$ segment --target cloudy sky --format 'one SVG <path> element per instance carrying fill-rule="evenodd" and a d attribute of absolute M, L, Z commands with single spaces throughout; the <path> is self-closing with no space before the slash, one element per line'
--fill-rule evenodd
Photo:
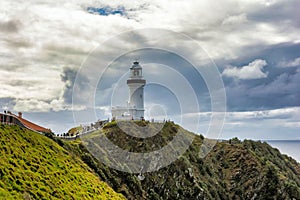
<path fill-rule="evenodd" d="M 300 139 L 300 86 L 300 27 L 299 0 L 260 0 L 186 1 L 143 1 L 99 1 L 79 0 L 61 1 L 39 0 L 19 1 L 1 0 L 0 5 L 0 84 L 0 106 L 2 110 L 22 111 L 26 118 L 60 133 L 64 132 L 80 122 L 73 120 L 73 112 L 81 113 L 84 118 L 84 112 L 90 112 L 89 108 L 76 98 L 80 97 L 87 101 L 94 102 L 97 118 L 109 118 L 110 99 L 119 100 L 111 95 L 116 83 L 110 83 L 115 75 L 121 72 L 124 74 L 131 64 L 130 58 L 138 57 L 150 74 L 155 75 L 155 71 L 166 69 L 163 65 L 188 66 L 188 64 L 169 52 L 145 50 L 124 55 L 115 60 L 107 72 L 106 85 L 97 87 L 93 101 L 84 92 L 75 94 L 76 105 L 72 100 L 74 100 L 73 88 L 78 71 L 83 73 L 80 84 L 84 89 L 89 87 L 89 78 L 96 75 L 106 67 L 99 63 L 85 72 L 81 69 L 98 48 L 101 58 L 110 58 L 118 47 L 129 46 L 134 49 L 142 39 L 137 35 L 127 38 L 117 37 L 122 33 L 138 29 L 149 28 L 164 29 L 185 35 L 200 46 L 202 50 L 185 46 L 185 51 L 193 58 L 201 56 L 203 52 L 212 59 L 219 71 L 226 93 L 226 120 L 221 138 L 237 137 L 255 139 Z M 204 81 L 200 78 L 198 84 L 192 86 L 198 99 L 199 112 L 187 111 L 181 114 L 177 102 L 167 88 L 150 85 L 145 87 L 146 108 L 152 108 L 160 114 L 165 113 L 176 121 L 178 113 L 193 119 L 195 115 L 200 116 L 200 125 L 196 132 L 206 133 L 211 113 L 210 96 Z M 181 50 L 183 42 L 170 36 L 161 46 L 171 45 Z M 180 72 L 187 78 L 193 79 L 193 71 L 184 70 Z M 102 48 L 103 43 L 114 40 L 117 44 L 109 48 Z M 150 61 L 155 57 L 162 65 L 154 65 L 155 61 Z M 171 81 L 175 77 L 166 75 L 165 78 Z M 94 120 L 87 117 L 84 121 Z M 118 84 L 121 92 L 122 84 Z M 190 129 L 188 124 L 185 128 Z"/>

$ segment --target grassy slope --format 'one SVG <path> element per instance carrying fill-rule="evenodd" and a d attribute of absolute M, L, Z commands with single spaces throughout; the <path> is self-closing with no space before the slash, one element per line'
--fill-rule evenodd
<path fill-rule="evenodd" d="M 13 126 L 0 125 L 0 199 L 89 199 L 123 199 L 123 196 L 115 192 L 104 182 L 100 181 L 98 177 L 90 170 L 90 168 L 74 155 L 73 156 L 49 138 L 28 130 Z"/>
<path fill-rule="evenodd" d="M 145 178 L 143 181 L 138 180 L 137 175 L 117 171 L 109 168 L 102 164 L 92 157 L 79 140 L 70 142 L 65 142 L 64 147 L 81 157 L 101 178 L 112 186 L 117 192 L 121 192 L 129 199 L 222 199 L 250 199 L 254 197 L 256 199 L 300 199 L 300 165 L 294 160 L 282 154 L 277 150 L 265 143 L 250 141 L 241 142 L 237 140 L 218 143 L 208 155 L 204 158 L 199 158 L 199 152 L 203 139 L 201 136 L 195 136 L 195 140 L 188 150 L 180 158 L 170 165 L 158 171 L 144 174 Z M 121 131 L 116 125 L 116 123 L 109 123 L 104 128 L 103 133 L 114 143 L 124 149 L 136 152 L 143 152 L 152 151 L 162 147 L 168 143 L 176 133 L 179 126 L 172 123 L 166 123 L 164 129 L 157 135 L 151 138 L 146 139 L 142 139 L 131 137 Z"/>

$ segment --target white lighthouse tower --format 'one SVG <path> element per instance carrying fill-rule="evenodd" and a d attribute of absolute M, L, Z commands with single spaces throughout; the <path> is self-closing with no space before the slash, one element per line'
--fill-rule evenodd
<path fill-rule="evenodd" d="M 135 119 L 140 119 L 144 118 L 144 87 L 146 83 L 146 81 L 143 77 L 142 72 L 142 68 L 139 63 L 140 62 L 135 61 L 130 69 L 130 75 L 128 81 L 127 79 L 127 84 L 129 88 L 129 109 L 131 110 L 132 118 Z"/>
<path fill-rule="evenodd" d="M 133 119 L 135 120 L 139 120 L 144 118 L 144 87 L 146 83 L 146 81 L 143 77 L 142 71 L 142 67 L 140 66 L 139 62 L 135 61 L 130 69 L 130 74 L 128 80 L 127 79 L 127 84 L 129 88 L 129 99 L 127 103 L 127 106 L 125 107 L 118 106 L 112 107 L 112 115 L 113 119 L 120 120 L 129 120 Z"/>

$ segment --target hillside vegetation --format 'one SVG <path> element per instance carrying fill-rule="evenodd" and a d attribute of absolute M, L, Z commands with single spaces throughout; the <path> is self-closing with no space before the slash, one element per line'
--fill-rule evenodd
<path fill-rule="evenodd" d="M 100 181 L 99 177 L 82 161 L 76 156 L 71 154 L 52 140 L 40 134 L 15 126 L 1 125 L 0 126 L 0 199 L 125 199 L 122 195 L 117 193 L 104 182 Z"/>
<path fill-rule="evenodd" d="M 247 140 L 242 142 L 237 139 L 233 139 L 229 141 L 217 143 L 212 150 L 204 159 L 199 156 L 200 148 L 204 138 L 195 134 L 194 142 L 184 154 L 172 164 L 157 171 L 143 174 L 144 179 L 139 179 L 137 174 L 133 174 L 122 172 L 109 168 L 93 157 L 86 148 L 86 144 L 79 140 L 68 142 L 59 141 L 63 147 L 77 155 L 86 163 L 106 182 L 116 191 L 121 193 L 129 199 L 300 199 L 300 165 L 296 161 L 289 157 L 281 154 L 278 150 L 273 148 L 266 143 L 258 142 Z M 150 138 L 143 139 L 130 136 L 119 129 L 116 123 L 113 122 L 106 125 L 102 131 L 94 133 L 86 137 L 92 137 L 96 139 L 98 133 L 99 137 L 104 135 L 114 143 L 122 148 L 132 152 L 147 152 L 155 150 L 164 146 L 176 135 L 178 130 L 182 128 L 171 122 L 167 122 L 162 130 L 156 135 Z M 144 122 L 140 122 L 140 126 L 145 126 Z M 191 134 L 187 130 L 185 134 Z"/>
<path fill-rule="evenodd" d="M 44 136 L 15 126 L 0 125 L 0 199 L 123 199 L 124 195 L 128 199 L 218 199 L 222 200 L 237 199 L 296 199 L 300 199 L 300 165 L 293 159 L 281 153 L 266 143 L 250 141 L 251 140 L 240 141 L 236 138 L 228 141 L 218 142 L 206 157 L 202 158 L 200 152 L 207 147 L 202 145 L 204 140 L 203 136 L 196 135 L 171 122 L 167 122 L 157 135 L 144 139 L 131 136 L 125 133 L 118 127 L 116 122 L 112 122 L 105 125 L 103 129 L 72 141 L 62 140 L 51 135 Z M 193 143 L 189 146 L 188 150 L 173 163 L 156 171 L 139 174 L 128 173 L 112 169 L 98 161 L 87 149 L 90 143 L 105 136 L 113 143 L 123 149 L 132 152 L 149 152 L 157 150 L 168 144 L 181 131 L 189 137 L 194 136 Z M 99 145 L 98 149 L 102 158 L 108 158 L 109 154 Z M 146 126 L 148 122 L 134 122 L 140 126 Z M 132 132 L 136 129 L 132 126 L 124 127 Z M 157 160 L 155 164 L 161 164 Z"/>

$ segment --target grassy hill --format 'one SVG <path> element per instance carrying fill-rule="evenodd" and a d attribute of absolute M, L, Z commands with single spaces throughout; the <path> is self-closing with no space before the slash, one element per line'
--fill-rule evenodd
<path fill-rule="evenodd" d="M 1 125 L 0 126 L 0 199 L 125 199 L 122 195 L 117 193 L 104 182 L 100 181 L 97 175 L 82 161 L 76 156 L 71 154 L 52 140 L 40 134 L 15 126 Z"/>
<path fill-rule="evenodd" d="M 229 199 L 300 199 L 300 164 L 290 157 L 283 155 L 277 150 L 265 143 L 246 140 L 242 142 L 237 139 L 217 143 L 205 158 L 201 158 L 199 153 L 204 140 L 203 136 L 195 135 L 195 139 L 186 152 L 177 160 L 171 164 L 157 171 L 143 174 L 144 179 L 139 179 L 138 175 L 115 170 L 108 167 L 94 158 L 86 148 L 86 139 L 84 142 L 79 139 L 72 141 L 65 141 L 49 135 L 48 137 L 14 126 L 8 126 L 0 125 L 0 199 L 123 199 L 123 195 L 128 199 Z M 133 152 L 150 152 L 161 148 L 166 145 L 177 135 L 179 130 L 190 136 L 193 134 L 184 130 L 179 126 L 171 122 L 167 122 L 159 133 L 152 137 L 143 139 L 131 136 L 124 132 L 113 122 L 106 125 L 102 130 L 85 137 L 96 139 L 105 136 L 112 142 L 121 148 Z M 136 122 L 141 126 L 145 126 L 148 122 Z M 130 125 L 127 129 L 134 129 Z M 110 156 L 103 153 L 103 157 Z M 99 152 L 103 152 L 99 146 Z"/>
<path fill-rule="evenodd" d="M 86 163 L 106 182 L 116 191 L 121 193 L 129 199 L 300 199 L 300 165 L 294 159 L 282 154 L 277 150 L 265 143 L 247 140 L 242 142 L 237 139 L 233 139 L 229 141 L 217 143 L 211 152 L 204 158 L 199 157 L 200 147 L 203 141 L 203 136 L 195 136 L 194 142 L 182 156 L 172 164 L 157 171 L 143 174 L 145 178 L 140 180 L 137 174 L 133 174 L 122 172 L 109 168 L 101 163 L 92 156 L 80 140 L 68 142 L 61 142 L 61 145 L 69 151 L 77 155 Z M 167 122 L 162 130 L 156 135 L 150 138 L 143 139 L 130 136 L 119 129 L 116 123 L 113 122 L 106 125 L 102 131 L 91 134 L 93 138 L 104 134 L 114 143 L 122 148 L 132 152 L 149 152 L 160 148 L 167 144 L 175 136 L 180 127 L 172 122 Z M 191 134 L 187 130 L 185 134 Z"/>

